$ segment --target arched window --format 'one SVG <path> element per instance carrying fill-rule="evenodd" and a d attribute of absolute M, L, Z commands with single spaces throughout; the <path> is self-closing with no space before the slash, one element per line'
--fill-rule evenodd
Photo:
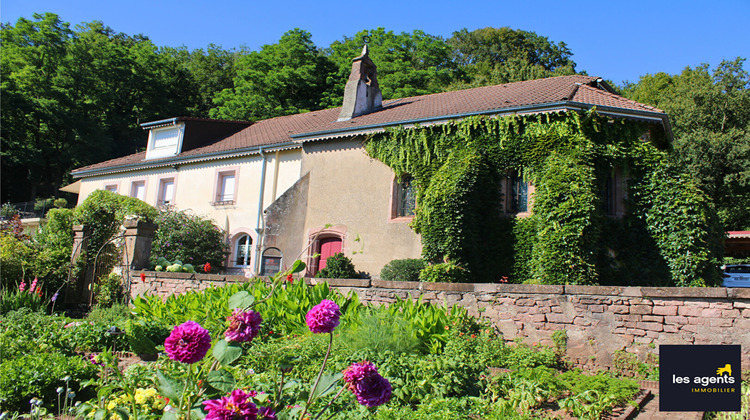
<path fill-rule="evenodd" d="M 235 257 L 234 261 L 236 266 L 247 266 L 251 264 L 252 238 L 247 234 L 241 234 L 237 239 L 235 243 Z"/>

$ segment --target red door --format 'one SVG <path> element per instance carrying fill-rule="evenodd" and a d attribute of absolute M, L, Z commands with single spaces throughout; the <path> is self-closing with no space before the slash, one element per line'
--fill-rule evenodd
<path fill-rule="evenodd" d="M 321 270 L 326 267 L 327 258 L 341 252 L 342 248 L 342 240 L 339 238 L 325 238 L 320 240 L 320 255 L 319 259 L 318 270 Z"/>

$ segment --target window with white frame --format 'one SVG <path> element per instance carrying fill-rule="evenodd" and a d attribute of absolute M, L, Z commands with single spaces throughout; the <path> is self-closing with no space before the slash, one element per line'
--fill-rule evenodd
<path fill-rule="evenodd" d="M 251 235 L 245 234 L 241 234 L 237 239 L 235 243 L 234 262 L 234 266 L 247 266 L 251 265 L 252 239 Z"/>
<path fill-rule="evenodd" d="M 142 181 L 132 181 L 131 187 L 130 196 L 145 201 L 146 185 L 145 181 L 141 180 Z"/>
<path fill-rule="evenodd" d="M 236 200 L 236 171 L 232 170 L 230 171 L 224 171 L 219 173 L 217 178 L 216 195 L 214 203 L 218 205 L 225 204 L 234 204 Z"/>
<path fill-rule="evenodd" d="M 116 184 L 108 184 L 110 185 L 105 185 L 104 190 L 116 193 L 118 192 L 118 185 Z"/>
<path fill-rule="evenodd" d="M 175 189 L 175 179 L 172 177 L 168 178 L 164 178 L 160 179 L 158 196 L 157 205 L 170 205 L 174 203 Z"/>

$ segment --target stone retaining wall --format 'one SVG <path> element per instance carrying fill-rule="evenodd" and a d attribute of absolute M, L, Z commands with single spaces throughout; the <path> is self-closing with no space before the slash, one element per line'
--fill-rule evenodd
<path fill-rule="evenodd" d="M 394 282 L 364 279 L 325 280 L 343 293 L 356 292 L 363 303 L 388 304 L 398 298 L 419 297 L 428 302 L 466 307 L 472 315 L 488 319 L 509 341 L 519 336 L 527 343 L 552 344 L 551 333 L 564 328 L 568 336 L 568 355 L 575 364 L 589 368 L 610 367 L 616 350 L 626 350 L 634 353 L 644 360 L 657 353 L 659 344 L 742 344 L 744 369 L 750 368 L 750 289 L 706 288 L 676 288 L 550 285 Z M 144 271 L 147 282 L 141 282 L 138 271 L 133 274 L 133 295 L 149 292 L 166 296 L 191 290 L 201 290 L 214 285 L 246 281 L 243 276 L 233 276 L 175 273 L 159 273 Z M 321 279 L 306 279 L 311 284 L 325 281 Z"/>

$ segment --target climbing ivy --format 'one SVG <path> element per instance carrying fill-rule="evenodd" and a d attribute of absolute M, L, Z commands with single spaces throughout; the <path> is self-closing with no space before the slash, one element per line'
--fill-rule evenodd
<path fill-rule="evenodd" d="M 495 282 L 506 276 L 513 282 L 556 284 L 705 285 L 719 281 L 714 266 L 720 255 L 720 235 L 713 208 L 696 186 L 669 165 L 667 137 L 654 127 L 640 122 L 612 119 L 592 111 L 582 113 L 573 112 L 499 117 L 474 117 L 438 125 L 395 128 L 370 135 L 364 146 L 370 156 L 383 162 L 399 174 L 411 174 L 417 187 L 417 209 L 411 227 L 422 237 L 424 258 L 431 264 L 450 263 L 463 268 L 474 282 Z M 504 214 L 502 208 L 505 180 L 514 171 L 535 186 L 532 216 L 522 218 Z M 614 167 L 622 168 L 630 179 L 626 216 L 616 219 L 604 215 L 602 194 L 607 176 Z M 650 133 L 651 141 L 644 141 L 644 133 Z"/>

